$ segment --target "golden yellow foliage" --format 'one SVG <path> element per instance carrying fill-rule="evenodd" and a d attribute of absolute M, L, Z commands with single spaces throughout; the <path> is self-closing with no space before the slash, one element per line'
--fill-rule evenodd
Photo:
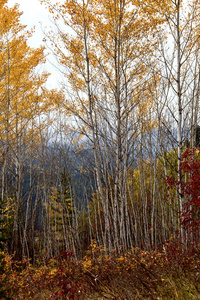
<path fill-rule="evenodd" d="M 2 157 L 8 154 L 8 148 L 15 152 L 20 143 L 26 146 L 28 151 L 31 139 L 35 141 L 35 148 L 39 143 L 39 132 L 42 128 L 37 120 L 40 115 L 49 111 L 51 103 L 49 100 L 49 95 L 44 87 L 48 76 L 46 72 L 39 74 L 37 67 L 45 62 L 44 46 L 36 49 L 32 48 L 28 45 L 28 40 L 33 32 L 25 30 L 25 26 L 20 24 L 20 17 L 22 13 L 18 11 L 18 4 L 11 8 L 6 5 L 8 1 L 1 1 L 0 8 L 0 94 L 0 135 L 2 151 Z M 30 147 L 34 148 L 33 141 Z M 35 139 L 32 138 L 35 134 Z"/>

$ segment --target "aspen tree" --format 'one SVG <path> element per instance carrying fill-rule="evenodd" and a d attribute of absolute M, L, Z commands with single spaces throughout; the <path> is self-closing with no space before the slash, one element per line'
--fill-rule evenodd
<path fill-rule="evenodd" d="M 1 196 L 4 200 L 8 197 L 12 197 L 15 204 L 14 224 L 13 233 L 13 250 L 20 251 L 20 247 L 23 243 L 23 254 L 25 254 L 26 235 L 28 220 L 30 195 L 25 199 L 23 199 L 23 187 L 25 180 L 24 168 L 29 159 L 27 155 L 31 147 L 37 147 L 38 140 L 36 137 L 38 128 L 37 117 L 49 107 L 46 90 L 43 87 L 48 77 L 47 73 L 38 74 L 36 68 L 45 61 L 44 47 L 34 49 L 28 46 L 28 40 L 32 33 L 27 31 L 24 26 L 20 24 L 20 17 L 22 13 L 18 10 L 18 5 L 8 9 L 7 1 L 1 1 L 0 12 L 0 44 L 1 48 L 0 55 L 1 68 L 0 93 L 0 105 L 1 109 L 0 120 L 1 134 L 0 132 L 1 148 Z M 23 228 L 23 208 L 26 207 L 25 220 L 25 228 Z M 34 141 L 35 146 L 31 137 L 34 133 L 35 136 Z"/>
<path fill-rule="evenodd" d="M 121 247 L 128 248 L 132 243 L 130 217 L 128 213 L 127 193 L 127 176 L 131 161 L 131 151 L 132 139 L 138 137 L 136 132 L 152 126 L 145 115 L 153 104 L 147 91 L 147 83 L 150 79 L 149 72 L 149 65 L 153 66 L 153 62 L 150 57 L 151 53 L 157 48 L 153 35 L 157 32 L 158 26 L 164 21 L 153 11 L 144 13 L 134 1 L 78 1 L 70 0 L 61 5 L 54 5 L 49 1 L 42 1 L 48 5 L 50 12 L 54 13 L 58 39 L 50 33 L 49 38 L 54 46 L 54 50 L 65 76 L 70 87 L 68 91 L 69 98 L 62 104 L 78 125 L 77 130 L 92 142 L 95 161 L 96 180 L 99 200 L 103 209 L 104 227 L 102 233 L 102 240 L 105 247 L 111 251 L 113 247 L 120 251 Z M 63 20 L 66 30 L 60 25 Z"/>
<path fill-rule="evenodd" d="M 165 84 L 165 90 L 164 111 L 168 114 L 171 125 L 168 129 L 168 133 L 175 130 L 177 132 L 169 138 L 174 141 L 172 146 L 177 149 L 178 164 L 177 173 L 179 184 L 177 203 L 177 214 L 176 218 L 178 219 L 178 211 L 182 211 L 184 206 L 184 201 L 182 186 L 183 181 L 181 168 L 180 167 L 182 159 L 183 148 L 189 138 L 194 146 L 194 132 L 198 117 L 198 109 L 199 71 L 197 65 L 197 59 L 199 51 L 199 14 L 200 4 L 198 0 L 186 1 L 182 0 L 170 1 L 151 1 L 139 1 L 144 10 L 153 10 L 166 19 L 166 23 L 165 38 L 160 32 L 159 44 L 160 42 L 160 56 L 157 58 L 163 63 L 163 68 L 161 75 Z M 182 241 L 185 241 L 184 233 L 184 229 L 179 222 L 179 226 Z M 168 124 L 165 120 L 165 127 Z"/>

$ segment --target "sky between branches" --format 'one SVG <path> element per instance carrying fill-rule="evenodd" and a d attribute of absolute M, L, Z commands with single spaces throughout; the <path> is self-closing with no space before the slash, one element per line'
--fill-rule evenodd
<path fill-rule="evenodd" d="M 21 22 L 23 25 L 27 25 L 27 29 L 31 29 L 31 28 L 35 27 L 35 31 L 32 37 L 30 38 L 29 43 L 30 46 L 35 48 L 45 44 L 44 40 L 44 36 L 45 36 L 44 32 L 49 30 L 52 25 L 53 28 L 53 24 L 50 18 L 48 11 L 45 6 L 40 4 L 40 0 L 8 0 L 8 5 L 11 7 L 15 5 L 15 4 L 19 4 L 19 10 L 23 13 L 21 17 Z M 56 64 L 55 60 L 52 55 L 48 55 L 46 64 L 43 69 L 52 74 L 48 80 L 47 84 L 49 88 L 54 88 L 59 87 L 60 75 L 56 69 L 52 64 Z M 56 3 L 58 1 L 54 0 L 52 3 Z M 60 0 L 61 2 L 65 0 Z"/>

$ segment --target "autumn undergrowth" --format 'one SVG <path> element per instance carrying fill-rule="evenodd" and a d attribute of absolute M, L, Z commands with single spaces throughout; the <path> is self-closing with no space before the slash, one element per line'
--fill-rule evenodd
<path fill-rule="evenodd" d="M 172 240 L 162 246 L 162 250 L 156 250 L 146 251 L 136 248 L 126 252 L 124 255 L 118 255 L 113 251 L 112 255 L 108 255 L 104 249 L 93 243 L 82 260 L 76 261 L 72 252 L 61 251 L 60 257 L 48 260 L 44 266 L 33 267 L 26 258 L 17 262 L 11 257 L 2 252 L 0 257 L 4 257 L 4 262 L 1 267 L 5 270 L 1 273 L 0 282 L 5 292 L 4 299 L 93 299 L 200 299 L 200 249 L 190 249 L 184 251 Z"/>

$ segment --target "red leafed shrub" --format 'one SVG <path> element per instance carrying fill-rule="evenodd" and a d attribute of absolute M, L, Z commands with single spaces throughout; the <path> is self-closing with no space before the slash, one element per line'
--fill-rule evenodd
<path fill-rule="evenodd" d="M 84 282 L 77 283 L 73 283 L 71 280 L 61 279 L 59 278 L 57 285 L 59 288 L 59 290 L 55 292 L 51 295 L 49 299 L 79 299 L 79 296 L 84 294 L 85 292 L 84 286 Z"/>
<path fill-rule="evenodd" d="M 75 257 L 74 256 L 73 252 L 69 251 L 62 251 L 60 254 L 60 258 L 54 258 L 58 263 L 57 269 L 55 273 L 54 274 L 54 278 L 56 281 L 57 291 L 56 291 L 52 294 L 51 295 L 49 299 L 74 299 L 72 300 L 78 299 L 85 294 L 86 291 L 85 287 L 85 283 L 83 279 L 81 279 L 80 268 L 78 264 L 74 263 L 73 258 Z"/>
<path fill-rule="evenodd" d="M 199 156 L 200 148 L 197 149 L 193 148 L 188 148 L 183 154 L 183 160 L 181 164 L 181 168 L 184 174 L 186 174 L 186 179 L 183 185 L 183 191 L 185 199 L 184 209 L 181 213 L 181 221 L 184 226 L 191 229 L 194 233 L 199 229 L 200 225 L 200 216 L 199 212 L 200 204 L 200 158 Z"/>
<path fill-rule="evenodd" d="M 182 156 L 182 161 L 180 166 L 183 176 L 182 190 L 183 192 L 184 206 L 183 211 L 180 212 L 180 216 L 181 224 L 190 232 L 196 233 L 200 227 L 200 169 L 200 148 L 187 148 Z M 173 187 L 178 188 L 179 183 L 178 180 L 174 180 L 168 176 L 166 180 L 169 189 L 172 189 Z"/>

